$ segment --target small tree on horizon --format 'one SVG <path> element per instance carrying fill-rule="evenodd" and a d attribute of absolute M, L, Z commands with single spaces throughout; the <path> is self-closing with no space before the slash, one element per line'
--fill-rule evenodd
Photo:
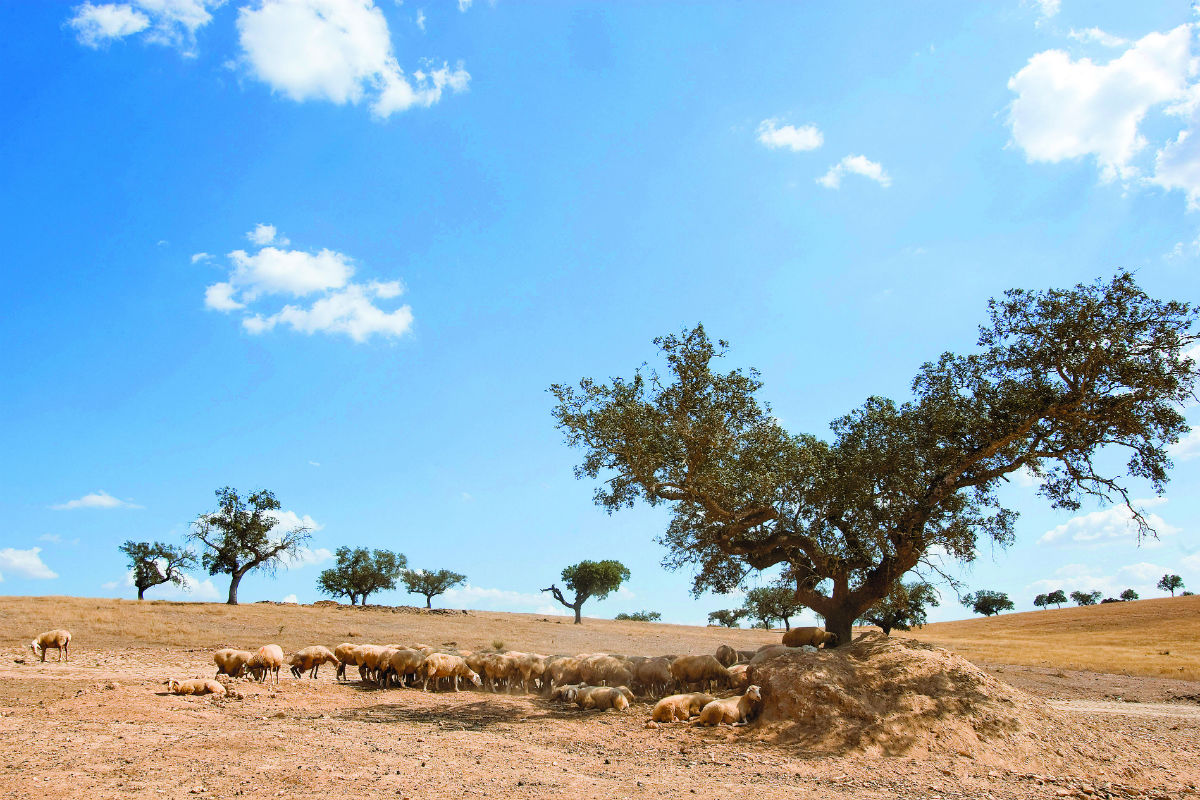
<path fill-rule="evenodd" d="M 1089 606 L 1096 605 L 1102 596 L 1102 592 L 1098 590 L 1087 592 L 1077 590 L 1070 593 L 1070 598 L 1075 601 L 1078 606 Z"/>
<path fill-rule="evenodd" d="M 424 595 L 427 601 L 426 608 L 431 608 L 431 602 L 433 597 L 440 595 L 452 588 L 465 582 L 467 576 L 445 569 L 440 569 L 436 571 L 416 570 L 405 570 L 401 573 L 401 577 L 406 587 L 407 592 Z"/>
<path fill-rule="evenodd" d="M 603 600 L 612 592 L 617 590 L 623 582 L 629 580 L 631 571 L 620 562 L 615 560 L 590 561 L 586 560 L 563 569 L 561 576 L 567 588 L 575 593 L 574 600 L 569 602 L 559 588 L 554 584 L 540 591 L 550 593 L 558 602 L 574 611 L 574 624 L 581 624 L 581 607 L 589 599 Z"/>
<path fill-rule="evenodd" d="M 187 586 L 184 570 L 193 569 L 198 565 L 196 555 L 183 547 L 170 545 L 160 542 L 136 542 L 128 539 L 118 549 L 128 557 L 133 583 L 138 591 L 138 600 L 143 600 L 145 592 L 152 587 L 168 583 L 172 583 L 186 590 Z"/>
<path fill-rule="evenodd" d="M 937 607 L 939 603 L 937 592 L 931 584 L 922 581 L 913 583 L 898 583 L 890 594 L 874 606 L 862 617 L 862 622 L 877 626 L 889 637 L 892 629 L 907 631 L 914 627 L 921 628 L 927 623 L 927 607 Z"/>
<path fill-rule="evenodd" d="M 285 561 L 285 557 L 295 557 L 309 538 L 309 529 L 301 524 L 276 538 L 271 535 L 280 521 L 276 513 L 281 507 L 273 493 L 267 490 L 254 491 L 244 501 L 232 487 L 217 489 L 218 511 L 199 515 L 188 539 L 201 543 L 205 548 L 200 562 L 210 575 L 227 574 L 231 577 L 227 604 L 236 605 L 238 588 L 243 577 L 253 569 L 261 569 L 271 576 Z"/>
<path fill-rule="evenodd" d="M 1139 599 L 1139 594 L 1131 588 L 1129 588 L 1120 593 L 1119 599 L 1124 602 L 1135 601 Z"/>
<path fill-rule="evenodd" d="M 1165 574 L 1160 580 L 1157 585 L 1158 589 L 1170 592 L 1173 598 L 1176 590 L 1184 588 L 1184 583 L 1180 575 L 1174 574 Z"/>
<path fill-rule="evenodd" d="M 1047 607 L 1050 603 L 1047 594 L 1043 593 L 1044 594 L 1039 594 L 1034 598 L 1033 603 L 1034 607 L 1043 608 Z"/>
<path fill-rule="evenodd" d="M 787 586 L 779 584 L 753 588 L 747 591 L 743 609 L 747 617 L 756 620 L 765 628 L 769 628 L 771 620 L 778 619 L 784 622 L 785 630 L 790 630 L 790 617 L 797 615 L 806 607 L 796 599 L 794 590 Z"/>
<path fill-rule="evenodd" d="M 618 613 L 613 619 L 624 621 L 653 622 L 661 621 L 662 615 L 659 611 L 644 611 Z"/>
<path fill-rule="evenodd" d="M 982 614 L 987 617 L 998 614 L 1002 611 L 1013 611 L 1014 605 L 1006 593 L 992 590 L 978 590 L 977 592 L 967 595 L 961 599 L 962 604 L 977 613 Z"/>
<path fill-rule="evenodd" d="M 1060 610 L 1063 603 L 1066 603 L 1068 599 L 1063 589 L 1056 589 L 1046 595 L 1047 603 L 1054 603 Z"/>
<path fill-rule="evenodd" d="M 745 609 L 723 609 L 708 613 L 708 621 L 710 625 L 716 624 L 722 627 L 733 628 L 739 627 L 739 621 L 747 615 Z"/>
<path fill-rule="evenodd" d="M 336 563 L 334 567 L 322 571 L 318 577 L 317 584 L 319 591 L 332 597 L 346 596 L 353 606 L 359 598 L 365 607 L 369 594 L 396 589 L 396 580 L 408 563 L 404 554 L 378 549 L 372 551 L 362 547 L 353 548 L 342 546 L 336 550 Z"/>

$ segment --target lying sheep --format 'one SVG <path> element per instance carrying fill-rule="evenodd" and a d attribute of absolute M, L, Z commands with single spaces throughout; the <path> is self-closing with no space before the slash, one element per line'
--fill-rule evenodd
<path fill-rule="evenodd" d="M 721 724 L 728 724 L 732 725 L 743 724 L 756 714 L 762 703 L 761 689 L 756 685 L 750 685 L 744 695 L 713 701 L 705 705 L 696 719 L 691 721 L 692 726 L 713 726 Z"/>
<path fill-rule="evenodd" d="M 356 665 L 355 652 L 359 646 L 351 643 L 341 643 L 334 649 L 334 655 L 338 660 L 338 664 L 335 677 L 340 680 L 345 680 L 346 665 Z"/>
<path fill-rule="evenodd" d="M 264 681 L 268 674 L 272 674 L 274 683 L 279 684 L 279 672 L 284 662 L 284 656 L 281 646 L 270 644 L 262 647 L 256 652 L 247 664 L 247 668 L 259 682 Z"/>
<path fill-rule="evenodd" d="M 750 683 L 748 664 L 737 664 L 729 667 L 730 681 L 730 688 L 736 691 L 745 691 Z"/>
<path fill-rule="evenodd" d="M 712 655 L 691 655 L 678 657 L 671 665 L 672 674 L 679 687 L 689 687 L 695 683 L 697 689 L 708 689 L 714 682 L 718 688 L 728 685 L 730 676 L 727 669 Z"/>
<path fill-rule="evenodd" d="M 333 653 L 323 646 L 315 645 L 303 649 L 294 654 L 288 661 L 292 673 L 296 678 L 300 678 L 303 672 L 308 672 L 310 678 L 315 679 L 318 673 L 319 666 L 323 664 L 339 664 L 339 660 Z"/>
<path fill-rule="evenodd" d="M 438 653 L 434 653 L 427 656 L 423 665 L 424 679 L 423 689 L 428 692 L 430 680 L 434 682 L 435 687 L 440 679 L 453 679 L 454 692 L 459 691 L 459 678 L 465 678 L 477 687 L 481 685 L 482 681 L 477 673 L 470 669 L 461 657 Z"/>
<path fill-rule="evenodd" d="M 711 695 L 704 693 L 686 693 L 673 695 L 663 698 L 656 703 L 652 711 L 652 721 L 661 722 L 687 721 L 692 717 L 698 715 L 704 707 L 716 699 Z"/>
<path fill-rule="evenodd" d="M 622 711 L 629 708 L 630 704 L 628 696 L 618 688 L 602 686 L 598 687 L 591 686 L 579 688 L 574 691 L 574 700 L 581 709 L 593 709 L 602 711 L 613 710 Z"/>
<path fill-rule="evenodd" d="M 218 669 L 214 677 L 224 674 L 234 678 L 242 677 L 254 655 L 252 652 L 233 648 L 225 648 L 214 652 L 213 660 Z"/>
<path fill-rule="evenodd" d="M 211 694 L 219 696 L 226 696 L 226 689 L 220 682 L 210 679 L 194 679 L 181 681 L 170 678 L 166 683 L 170 692 L 179 695 L 204 695 Z"/>
<path fill-rule="evenodd" d="M 789 630 L 783 635 L 782 642 L 785 646 L 796 647 L 807 645 L 819 647 L 823 644 L 827 647 L 836 647 L 838 643 L 838 634 L 831 633 L 820 627 L 797 627 Z"/>
<path fill-rule="evenodd" d="M 578 683 L 576 684 L 565 684 L 558 686 L 552 688 L 549 693 L 549 699 L 554 700 L 562 700 L 568 702 L 573 702 L 576 690 L 585 687 L 586 684 Z"/>
<path fill-rule="evenodd" d="M 728 645 L 722 644 L 716 650 L 714 654 L 719 663 L 728 668 L 738 661 L 738 653 L 735 649 Z"/>
<path fill-rule="evenodd" d="M 58 652 L 58 661 L 69 660 L 69 646 L 72 636 L 70 632 L 64 629 L 56 629 L 41 633 L 29 644 L 35 656 L 40 656 L 41 663 L 46 661 L 46 651 L 51 648 L 56 648 Z"/>

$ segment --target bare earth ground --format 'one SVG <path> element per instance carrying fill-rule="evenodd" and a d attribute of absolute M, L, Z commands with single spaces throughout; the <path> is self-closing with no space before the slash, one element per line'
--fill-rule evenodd
<path fill-rule="evenodd" d="M 338 684 L 327 666 L 316 681 L 283 678 L 279 689 L 241 681 L 242 699 L 215 700 L 161 694 L 168 677 L 211 677 L 211 650 L 217 645 L 280 642 L 287 650 L 317 642 L 331 646 L 343 641 L 414 641 L 474 647 L 502 638 L 507 648 L 546 652 L 610 651 L 631 653 L 710 652 L 723 640 L 749 650 L 779 634 L 592 620 L 579 627 L 527 615 L 485 614 L 430 615 L 303 607 L 252 606 L 233 609 L 200 605 L 0 598 L 0 628 L 9 634 L 0 656 L 0 797 L 266 797 L 322 794 L 327 797 L 712 797 L 931 798 L 1177 797 L 1197 795 L 1200 765 L 1200 682 L 989 664 L 990 674 L 1052 704 L 1072 720 L 1117 743 L 1129 757 L 1098 761 L 1075 753 L 1070 741 L 1046 741 L 1061 765 L 1051 774 L 1040 764 L 994 763 L 983 754 L 916 754 L 902 757 L 828 756 L 757 739 L 754 725 L 738 729 L 646 728 L 650 705 L 639 703 L 624 713 L 585 712 L 530 696 L 367 689 L 356 681 Z M 19 642 L 52 618 L 76 634 L 70 663 L 35 663 Z"/>

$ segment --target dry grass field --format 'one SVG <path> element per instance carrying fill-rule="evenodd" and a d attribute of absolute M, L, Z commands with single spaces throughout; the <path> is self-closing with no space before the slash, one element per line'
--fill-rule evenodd
<path fill-rule="evenodd" d="M 1151 599 L 1086 607 L 1071 607 L 931 624 L 905 635 L 951 649 L 980 664 L 1007 664 L 1200 681 L 1200 596 Z"/>

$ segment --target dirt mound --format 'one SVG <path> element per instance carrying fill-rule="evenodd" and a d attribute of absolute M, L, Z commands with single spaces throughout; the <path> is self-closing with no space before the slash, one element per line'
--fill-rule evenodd
<path fill-rule="evenodd" d="M 764 689 L 764 706 L 757 729 L 765 739 L 795 744 L 812 751 L 843 754 L 900 755 L 927 752 L 948 752 L 992 762 L 1058 763 L 1080 756 L 1112 758 L 1118 744 L 1071 721 L 1044 702 L 1003 683 L 961 657 L 939 648 L 906 639 L 891 639 L 879 633 L 865 633 L 846 647 L 807 653 L 796 650 L 765 654 L 750 665 L 751 681 Z"/>

